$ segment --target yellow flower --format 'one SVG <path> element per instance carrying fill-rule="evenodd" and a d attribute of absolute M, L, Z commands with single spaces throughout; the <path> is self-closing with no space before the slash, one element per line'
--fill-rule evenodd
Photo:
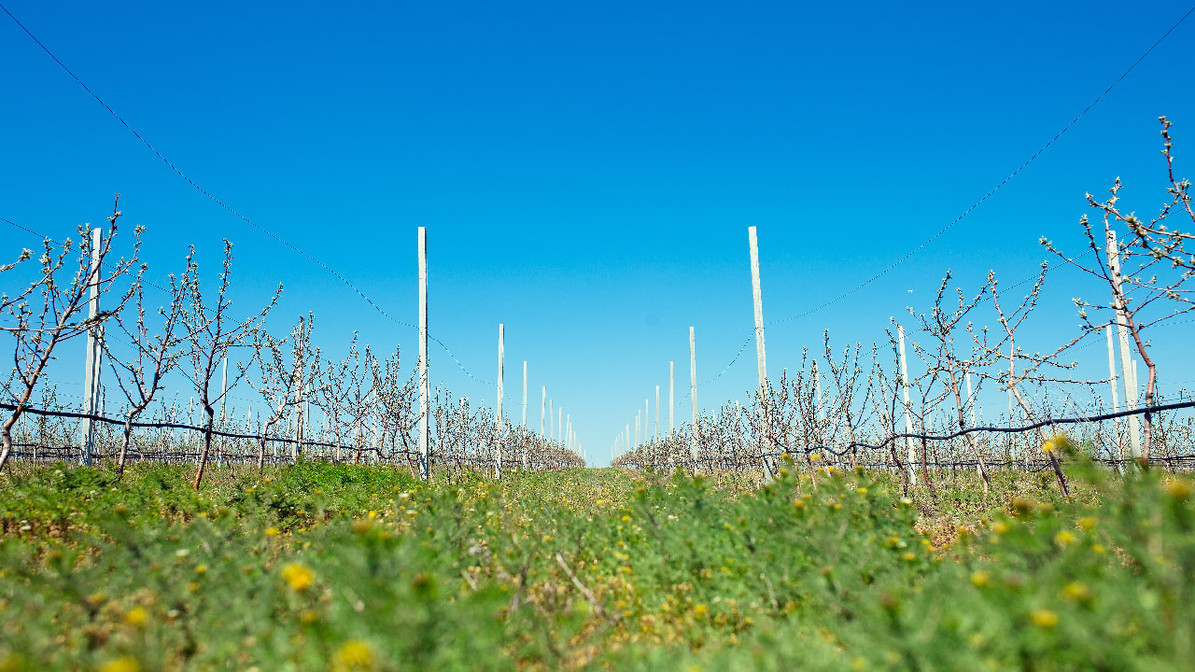
<path fill-rule="evenodd" d="M 1093 517 L 1088 516 L 1079 519 L 1078 524 L 1081 529 L 1088 531 L 1096 527 L 1098 523 L 1097 519 Z"/>
<path fill-rule="evenodd" d="M 303 592 L 310 588 L 314 582 L 315 574 L 311 569 L 300 563 L 288 563 L 282 568 L 281 573 L 282 577 L 291 588 L 298 592 Z"/>
<path fill-rule="evenodd" d="M 709 610 L 707 605 L 703 604 L 698 604 L 693 607 L 693 611 L 694 615 L 698 618 L 703 618 L 707 615 Z"/>
<path fill-rule="evenodd" d="M 994 522 L 991 526 L 992 531 L 998 534 L 1002 535 L 1008 533 L 1011 529 L 1011 525 L 1007 522 L 1002 520 Z"/>
<path fill-rule="evenodd" d="M 866 487 L 860 487 L 856 489 L 856 492 L 861 495 L 867 495 L 869 491 Z"/>
<path fill-rule="evenodd" d="M 148 613 L 146 609 L 140 606 L 136 606 L 129 610 L 125 615 L 124 619 L 127 624 L 140 628 L 145 626 L 148 621 Z"/>
<path fill-rule="evenodd" d="M 97 672 L 140 672 L 141 667 L 137 659 L 130 656 L 125 656 L 110 661 L 97 668 Z"/>
<path fill-rule="evenodd" d="M 973 573 L 970 578 L 971 583 L 977 588 L 981 588 L 987 585 L 990 579 L 990 573 L 986 571 L 980 570 Z"/>
<path fill-rule="evenodd" d="M 1043 451 L 1047 453 L 1061 453 L 1068 452 L 1074 445 L 1071 439 L 1064 433 L 1059 433 L 1048 439 L 1042 446 Z"/>
<path fill-rule="evenodd" d="M 1062 589 L 1062 596 L 1067 599 L 1079 602 L 1085 604 L 1089 603 L 1093 598 L 1093 594 L 1090 588 L 1084 584 L 1079 582 L 1070 582 Z"/>
<path fill-rule="evenodd" d="M 277 536 L 281 533 L 278 528 L 272 526 L 265 529 L 265 535 L 269 537 Z"/>
<path fill-rule="evenodd" d="M 1075 536 L 1071 531 L 1064 530 L 1057 533 L 1054 538 L 1055 542 L 1061 547 L 1065 547 L 1077 540 Z"/>
<path fill-rule="evenodd" d="M 902 558 L 907 562 L 911 562 L 915 561 L 917 557 L 913 552 L 907 552 L 902 555 Z"/>
<path fill-rule="evenodd" d="M 1173 499 L 1178 502 L 1185 501 L 1191 497 L 1193 490 L 1191 484 L 1184 480 L 1173 480 L 1165 486 L 1166 493 Z"/>
<path fill-rule="evenodd" d="M 372 645 L 362 640 L 351 640 L 340 647 L 333 656 L 332 667 L 333 672 L 363 672 L 375 669 L 377 662 L 377 655 Z"/>
<path fill-rule="evenodd" d="M 206 564 L 200 564 L 195 567 L 194 571 L 198 574 L 202 575 L 207 572 L 208 568 Z"/>
<path fill-rule="evenodd" d="M 1045 629 L 1050 629 L 1055 627 L 1059 621 L 1059 617 L 1057 613 L 1051 610 L 1043 609 L 1036 609 L 1031 612 L 1031 618 L 1035 626 Z"/>

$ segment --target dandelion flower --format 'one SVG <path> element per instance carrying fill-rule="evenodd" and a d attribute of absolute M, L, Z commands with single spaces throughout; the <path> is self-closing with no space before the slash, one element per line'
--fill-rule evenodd
<path fill-rule="evenodd" d="M 298 592 L 303 592 L 310 588 L 314 582 L 315 574 L 311 569 L 300 563 L 288 563 L 281 569 L 281 576 L 292 589 Z"/>
<path fill-rule="evenodd" d="M 375 669 L 377 662 L 377 655 L 372 645 L 362 640 L 351 640 L 340 647 L 333 656 L 332 665 L 333 672 L 364 672 Z"/>
<path fill-rule="evenodd" d="M 140 672 L 141 667 L 137 659 L 130 656 L 125 656 L 110 661 L 97 668 L 97 672 Z"/>
<path fill-rule="evenodd" d="M 149 615 L 145 607 L 137 606 L 131 609 L 125 614 L 124 621 L 128 624 L 138 628 L 143 627 L 147 624 Z"/>
<path fill-rule="evenodd" d="M 1035 626 L 1045 629 L 1052 629 L 1059 623 L 1059 615 L 1054 611 L 1046 609 L 1036 609 L 1031 612 L 1031 620 Z"/>

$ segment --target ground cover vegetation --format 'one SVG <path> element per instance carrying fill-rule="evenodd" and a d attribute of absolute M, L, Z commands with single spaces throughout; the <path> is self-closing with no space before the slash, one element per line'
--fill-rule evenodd
<path fill-rule="evenodd" d="M 104 670 L 727 669 L 926 670 L 1179 669 L 1195 658 L 1195 504 L 1190 477 L 1131 469 L 1123 476 L 1075 458 L 1067 461 L 1072 495 L 1061 496 L 1051 475 L 993 471 L 986 496 L 974 471 L 952 491 L 904 497 L 900 480 L 891 473 L 784 464 L 764 487 L 743 474 L 639 472 L 617 469 L 508 474 L 501 482 L 477 476 L 419 482 L 395 467 L 317 463 L 215 471 L 201 492 L 188 487 L 189 466 L 130 463 L 119 481 L 115 469 L 14 464 L 0 479 L 0 670 Z"/>

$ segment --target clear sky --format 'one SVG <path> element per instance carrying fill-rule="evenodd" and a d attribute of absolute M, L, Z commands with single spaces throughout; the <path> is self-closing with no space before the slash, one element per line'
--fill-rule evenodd
<path fill-rule="evenodd" d="M 223 237 L 234 241 L 237 305 L 247 313 L 280 281 L 287 289 L 269 324 L 281 332 L 309 309 L 317 315 L 316 341 L 328 352 L 342 353 L 354 329 L 378 350 L 401 345 L 407 367 L 416 359 L 416 229 L 428 227 L 433 335 L 444 341 L 471 376 L 433 345 L 433 379 L 477 401 L 494 402 L 497 324 L 506 324 L 506 408 L 517 423 L 522 360 L 529 361 L 532 426 L 537 426 L 540 385 L 570 416 L 592 462 L 605 463 L 612 439 L 659 386 L 666 404 L 668 360 L 677 362 L 677 419 L 688 416 L 688 326 L 696 327 L 700 406 L 741 398 L 756 384 L 752 346 L 716 381 L 752 333 L 747 226 L 759 227 L 765 320 L 771 322 L 802 313 L 852 289 L 929 239 L 1027 160 L 1094 100 L 1190 9 L 1188 2 L 821 3 L 605 2 L 264 3 L 76 2 L 1 0 L 12 13 L 126 121 L 196 183 L 254 221 L 336 269 L 404 325 L 389 321 L 323 270 L 211 202 L 159 160 L 2 13 L 0 17 L 0 216 L 49 235 L 66 236 L 81 222 L 103 222 L 118 191 L 125 223 L 145 225 L 145 257 L 157 278 L 180 269 L 187 244 L 195 244 L 202 268 L 215 271 Z M 1039 236 L 1080 253 L 1084 192 L 1102 194 L 1118 174 L 1125 182 L 1122 205 L 1153 213 L 1166 197 L 1157 116 L 1171 117 L 1180 173 L 1195 175 L 1195 96 L 1189 68 L 1195 57 L 1195 18 L 1191 18 L 1015 179 L 912 258 L 841 302 L 767 328 L 770 370 L 799 365 L 801 347 L 820 349 L 823 328 L 838 342 L 883 340 L 888 320 L 909 305 L 926 310 L 946 269 L 972 288 L 991 267 L 1008 285 L 1033 274 L 1045 255 Z M 1103 296 L 1075 275 L 1060 272 L 1049 277 L 1040 348 L 1046 349 L 1077 332 L 1070 296 Z M 1164 392 L 1195 379 L 1186 344 L 1195 331 L 1188 323 L 1157 332 Z M 0 222 L 0 253 L 9 256 L 39 239 Z M 1082 351 L 1100 364 L 1101 347 Z"/>

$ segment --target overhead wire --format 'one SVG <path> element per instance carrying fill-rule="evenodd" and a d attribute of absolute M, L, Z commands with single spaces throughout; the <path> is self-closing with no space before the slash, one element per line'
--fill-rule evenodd
<path fill-rule="evenodd" d="M 1195 6 L 1192 6 L 1102 92 L 1075 116 L 1058 132 L 1002 180 L 939 230 L 911 250 L 865 280 L 845 292 L 814 307 L 796 314 L 768 322 L 764 326 L 774 326 L 809 316 L 848 298 L 886 275 L 916 255 L 950 230 L 959 222 L 977 209 L 1022 172 L 1065 134 L 1114 89 L 1195 11 Z M 728 364 L 713 377 L 701 384 L 709 384 L 721 378 L 739 359 L 746 350 L 752 339 L 749 335 Z M 1023 284 L 1034 278 L 1030 278 L 1008 288 Z"/>
<path fill-rule="evenodd" d="M 1 2 L 0 9 L 76 83 L 174 173 L 202 195 L 227 212 L 297 254 L 307 259 L 338 280 L 385 318 L 401 326 L 418 330 L 416 325 L 396 318 L 377 303 L 355 284 L 328 264 L 260 224 L 219 198 L 199 184 L 172 162 L 122 116 L 109 105 L 77 75 Z M 429 335 L 429 339 L 438 344 L 468 377 L 481 384 L 492 384 L 474 375 L 441 339 Z M 24 227 L 13 225 L 31 232 Z"/>

